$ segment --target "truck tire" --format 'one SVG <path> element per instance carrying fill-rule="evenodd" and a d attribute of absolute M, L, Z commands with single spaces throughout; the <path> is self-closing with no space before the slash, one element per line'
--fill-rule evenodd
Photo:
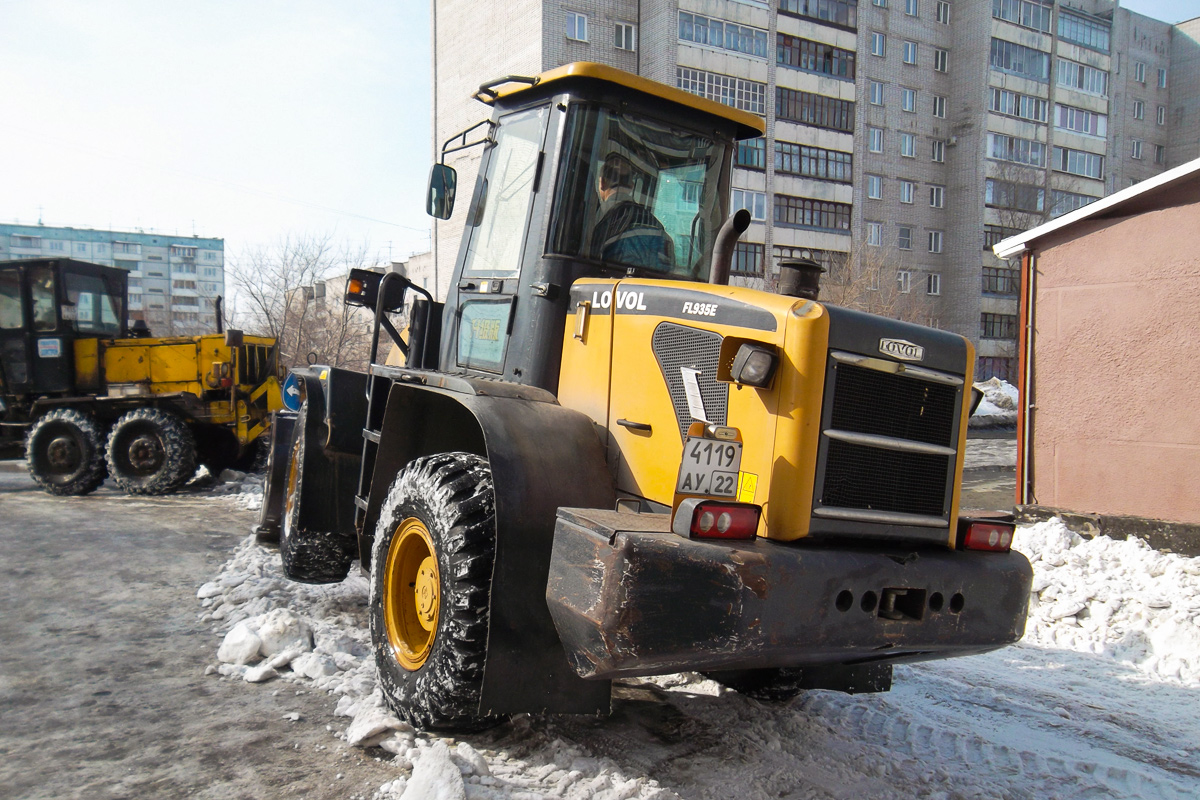
<path fill-rule="evenodd" d="M 26 439 L 26 461 L 29 472 L 34 481 L 51 494 L 65 496 L 88 494 L 100 486 L 106 476 L 103 429 L 91 415 L 72 409 L 55 409 L 40 417 L 31 428 Z"/>
<path fill-rule="evenodd" d="M 109 472 L 115 483 L 128 495 L 160 495 L 172 492 L 192 478 L 196 470 L 196 447 L 193 434 L 186 424 L 175 414 L 158 408 L 139 408 L 122 415 L 113 426 L 107 441 L 107 459 Z"/>
<path fill-rule="evenodd" d="M 762 702 L 783 702 L 798 696 L 803 690 L 801 684 L 802 671 L 797 668 L 763 668 L 757 669 L 704 672 L 705 676 L 738 693 Z"/>
<path fill-rule="evenodd" d="M 303 478 L 306 449 L 305 428 L 309 406 L 305 402 L 296 416 L 292 448 L 287 467 L 287 482 L 285 486 L 283 517 L 279 535 L 279 544 L 284 574 L 290 579 L 299 582 L 317 584 L 337 583 L 344 580 L 357 553 L 355 539 L 340 533 L 306 529 L 302 524 Z"/>
<path fill-rule="evenodd" d="M 495 509 L 490 469 L 486 460 L 468 453 L 448 453 L 416 459 L 400 472 L 389 490 L 374 538 L 369 596 L 369 620 L 381 689 L 390 706 L 400 718 L 422 729 L 466 732 L 481 730 L 503 722 L 507 717 L 481 714 L 479 708 L 488 636 L 490 592 L 495 549 Z"/>

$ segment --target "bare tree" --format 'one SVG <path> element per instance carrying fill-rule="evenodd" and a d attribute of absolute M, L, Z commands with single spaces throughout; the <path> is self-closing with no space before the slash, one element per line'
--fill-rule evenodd
<path fill-rule="evenodd" d="M 830 261 L 828 274 L 821 277 L 821 300 L 833 304 L 899 320 L 924 324 L 933 315 L 930 303 L 914 284 L 915 273 L 908 261 L 904 250 L 864 245 L 855 247 L 852 251 Z"/>
<path fill-rule="evenodd" d="M 347 306 L 342 302 L 345 278 L 351 268 L 374 268 L 381 264 L 370 256 L 366 247 L 338 250 L 333 246 L 331 234 L 287 237 L 273 246 L 254 249 L 231 261 L 229 270 L 239 306 L 238 322 L 250 333 L 276 338 L 279 343 L 281 363 L 289 367 L 307 363 L 312 352 L 316 362 L 341 367 L 364 367 L 370 342 L 371 318 L 363 309 Z"/>

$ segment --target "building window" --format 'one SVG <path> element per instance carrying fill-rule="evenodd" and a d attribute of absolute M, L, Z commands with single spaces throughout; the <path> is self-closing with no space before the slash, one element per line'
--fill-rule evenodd
<path fill-rule="evenodd" d="M 615 25 L 615 47 L 622 50 L 631 51 L 636 51 L 636 27 L 632 24 L 617 22 Z"/>
<path fill-rule="evenodd" d="M 566 25 L 566 37 L 571 40 L 586 42 L 588 41 L 587 28 L 588 21 L 586 15 L 575 12 L 568 11 Z"/>
<path fill-rule="evenodd" d="M 1154 145 L 1154 153 L 1155 151 L 1154 159 L 1156 165 L 1166 165 L 1166 150 L 1164 145 Z"/>
<path fill-rule="evenodd" d="M 1069 12 L 1064 9 L 1060 11 L 1058 19 L 1058 35 L 1060 39 L 1092 49 L 1108 53 L 1110 48 L 1110 24 Z"/>
<path fill-rule="evenodd" d="M 1052 0 L 992 0 L 992 14 L 994 18 L 1005 20 L 1021 26 L 1048 33 L 1051 29 Z"/>
<path fill-rule="evenodd" d="M 1107 130 L 1107 115 L 1056 103 L 1055 108 L 1055 124 L 1057 128 L 1083 134 L 1100 137 L 1106 136 Z"/>
<path fill-rule="evenodd" d="M 988 132 L 987 137 L 987 156 L 992 159 L 1038 167 L 1044 167 L 1046 155 L 1045 146 L 1040 142 L 1007 135 Z"/>
<path fill-rule="evenodd" d="M 815 20 L 851 28 L 857 28 L 857 0 L 780 0 L 779 6 L 780 11 Z"/>
<path fill-rule="evenodd" d="M 1101 180 L 1104 176 L 1104 157 L 1101 155 L 1073 149 L 1054 146 L 1052 156 L 1051 167 L 1056 171 Z"/>
<path fill-rule="evenodd" d="M 680 11 L 678 16 L 679 28 L 678 35 L 680 40 L 736 52 L 759 58 L 767 58 L 767 31 L 726 21 Z"/>
<path fill-rule="evenodd" d="M 794 227 L 813 228 L 842 233 L 849 233 L 852 206 L 848 204 L 775 194 L 774 219 L 776 224 Z"/>
<path fill-rule="evenodd" d="M 85 243 L 76 243 L 76 253 L 86 253 L 87 247 Z"/>
<path fill-rule="evenodd" d="M 915 112 L 916 108 L 916 98 L 917 94 L 916 90 L 908 88 L 901 88 L 902 104 L 902 110 L 906 112 Z"/>
<path fill-rule="evenodd" d="M 936 7 L 936 19 L 938 23 L 946 25 L 950 24 L 950 4 L 944 0 L 937 0 Z"/>
<path fill-rule="evenodd" d="M 940 274 L 936 273 L 929 273 L 927 276 L 927 280 L 926 293 L 932 296 L 936 296 L 940 295 Z"/>
<path fill-rule="evenodd" d="M 752 139 L 739 141 L 737 146 L 735 166 L 756 169 L 765 169 L 765 138 L 759 137 Z"/>
<path fill-rule="evenodd" d="M 1134 100 L 1132 106 L 1133 119 L 1144 119 L 1144 102 L 1141 100 Z"/>
<path fill-rule="evenodd" d="M 823 43 L 784 34 L 777 34 L 777 63 L 804 71 L 853 80 L 855 76 L 855 53 Z"/>
<path fill-rule="evenodd" d="M 918 46 L 916 42 L 910 41 L 903 41 L 903 63 L 913 65 L 917 64 L 917 60 Z"/>
<path fill-rule="evenodd" d="M 937 186 L 935 185 L 930 187 L 930 207 L 935 208 L 944 208 L 945 200 L 945 190 L 943 186 Z"/>
<path fill-rule="evenodd" d="M 872 0 L 873 5 L 884 8 L 888 7 L 888 0 Z"/>
<path fill-rule="evenodd" d="M 1005 90 L 993 88 L 990 92 L 990 99 L 989 110 L 997 113 L 1021 118 L 1043 123 L 1047 121 L 1047 101 L 1036 97 Z"/>
<path fill-rule="evenodd" d="M 932 113 L 935 118 L 945 118 L 946 114 L 946 98 L 942 96 L 933 95 Z"/>
<path fill-rule="evenodd" d="M 1139 139 L 1131 139 L 1131 158 L 1136 159 L 1142 159 L 1143 147 L 1143 141 Z"/>
<path fill-rule="evenodd" d="M 1048 82 L 1050 57 L 1048 53 L 1001 39 L 991 38 L 990 64 L 992 68 L 1041 82 Z"/>
<path fill-rule="evenodd" d="M 896 274 L 898 292 L 906 294 L 911 291 L 911 281 L 912 273 L 908 270 L 898 270 Z"/>
<path fill-rule="evenodd" d="M 988 224 L 984 226 L 984 250 L 990 249 L 996 244 L 1004 239 L 1021 232 L 1019 229 L 996 225 Z M 987 268 L 984 269 L 986 274 Z"/>
<path fill-rule="evenodd" d="M 918 16 L 918 0 L 905 0 L 905 14 L 911 16 Z"/>
<path fill-rule="evenodd" d="M 48 242 L 48 246 L 49 250 L 54 251 L 64 251 L 64 242 L 60 241 L 52 240 Z"/>
<path fill-rule="evenodd" d="M 1158 68 L 1157 72 L 1158 78 L 1158 88 L 1167 88 L 1167 70 L 1164 68 Z"/>
<path fill-rule="evenodd" d="M 942 72 L 948 72 L 948 51 L 944 49 L 934 48 L 934 52 L 933 67 L 935 71 Z"/>
<path fill-rule="evenodd" d="M 852 182 L 852 167 L 853 157 L 851 153 L 828 150 L 813 146 L 777 141 L 775 143 L 775 168 L 777 172 L 825 180 L 847 183 Z"/>
<path fill-rule="evenodd" d="M 1057 65 L 1057 83 L 1061 86 L 1097 96 L 1107 97 L 1108 79 L 1108 73 L 1089 66 L 1059 58 Z"/>
<path fill-rule="evenodd" d="M 867 174 L 867 197 L 870 199 L 882 199 L 883 189 L 883 176 Z"/>
<path fill-rule="evenodd" d="M 901 226 L 897 228 L 898 234 L 897 245 L 900 250 L 912 250 L 912 228 L 907 226 Z"/>
<path fill-rule="evenodd" d="M 1051 219 L 1073 211 L 1099 199 L 1093 196 L 1058 190 L 1051 190 L 1051 206 L 1049 214 Z"/>
<path fill-rule="evenodd" d="M 868 129 L 868 139 L 869 151 L 875 153 L 883 153 L 884 129 L 872 127 Z"/>
<path fill-rule="evenodd" d="M 982 277 L 982 290 L 983 294 L 1006 296 L 1017 296 L 1020 283 L 1019 272 L 1013 269 L 984 267 Z"/>
<path fill-rule="evenodd" d="M 866 245 L 877 247 L 882 246 L 883 230 L 883 223 L 879 222 L 867 222 L 867 238 Z"/>
<path fill-rule="evenodd" d="M 884 83 L 872 80 L 870 83 L 869 95 L 871 104 L 880 106 L 884 105 Z"/>
<path fill-rule="evenodd" d="M 764 245 L 760 243 L 746 242 L 740 242 L 736 244 L 730 269 L 731 274 L 750 275 L 761 275 L 764 255 Z"/>
<path fill-rule="evenodd" d="M 870 42 L 870 53 L 875 56 L 884 57 L 886 54 L 886 38 L 884 34 L 876 32 L 872 32 Z"/>
<path fill-rule="evenodd" d="M 915 158 L 915 142 L 916 138 L 914 134 L 908 133 L 900 133 L 900 155 L 903 157 Z"/>
<path fill-rule="evenodd" d="M 915 183 L 907 180 L 900 180 L 900 203 L 911 204 L 914 202 L 915 190 Z"/>
<path fill-rule="evenodd" d="M 977 361 L 976 380 L 987 380 L 993 377 L 1012 383 L 1017 380 L 1017 360 L 1013 358 L 1001 357 L 979 357 Z"/>
<path fill-rule="evenodd" d="M 1142 84 L 1146 83 L 1146 65 L 1141 62 L 1135 62 L 1134 67 L 1134 77 L 1135 81 Z"/>
<path fill-rule="evenodd" d="M 938 163 L 943 163 L 945 159 L 945 142 L 942 140 L 933 140 L 931 148 L 931 161 Z"/>
<path fill-rule="evenodd" d="M 985 181 L 985 203 L 989 206 L 1033 213 L 1039 213 L 1044 210 L 1045 198 L 1045 191 L 1042 187 L 989 178 Z"/>
<path fill-rule="evenodd" d="M 928 231 L 928 250 L 930 253 L 939 254 L 943 252 L 943 235 L 942 231 Z"/>
<path fill-rule="evenodd" d="M 854 128 L 854 103 L 823 95 L 777 87 L 776 96 L 776 114 L 778 118 L 812 126 L 852 133 Z"/>
<path fill-rule="evenodd" d="M 1166 107 L 1161 105 L 1157 106 L 1156 124 L 1160 125 L 1165 125 L 1166 121 Z"/>
<path fill-rule="evenodd" d="M 113 252 L 123 254 L 141 254 L 141 245 L 137 243 L 116 241 L 118 242 L 113 242 Z"/>
<path fill-rule="evenodd" d="M 753 221 L 766 221 L 766 193 L 737 189 L 733 189 L 732 194 L 732 211 L 744 208 L 750 212 Z"/>
<path fill-rule="evenodd" d="M 981 315 L 981 339 L 1015 339 L 1017 335 L 1017 325 L 1018 319 L 1016 315 L 985 313 Z"/>
<path fill-rule="evenodd" d="M 677 86 L 685 91 L 746 111 L 765 116 L 765 84 L 715 73 L 677 66 Z"/>

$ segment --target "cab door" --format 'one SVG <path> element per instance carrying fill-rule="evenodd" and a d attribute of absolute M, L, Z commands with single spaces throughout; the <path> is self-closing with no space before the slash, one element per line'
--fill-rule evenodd
<path fill-rule="evenodd" d="M 29 354 L 29 339 L 26 328 L 27 311 L 27 294 L 23 287 L 22 272 L 19 268 L 0 269 L 0 394 L 18 395 L 28 393 L 30 383 Z"/>
<path fill-rule="evenodd" d="M 30 365 L 31 391 L 36 394 L 50 394 L 68 392 L 74 388 L 73 332 L 69 324 L 65 324 L 60 313 L 61 299 L 58 270 L 51 264 L 38 264 L 27 268 L 25 272 L 29 295 L 30 323 L 27 327 L 29 344 L 27 351 Z"/>

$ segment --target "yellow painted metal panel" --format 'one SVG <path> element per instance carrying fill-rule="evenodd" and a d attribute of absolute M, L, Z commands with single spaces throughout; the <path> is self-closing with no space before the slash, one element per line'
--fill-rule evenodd
<path fill-rule="evenodd" d="M 126 341 L 110 342 L 105 344 L 103 353 L 105 382 L 109 384 L 118 383 L 134 383 L 150 381 L 150 363 L 148 346 L 135 340 Z"/>
<path fill-rule="evenodd" d="M 563 355 L 557 396 L 561 405 L 584 413 L 600 426 L 608 426 L 608 406 L 612 337 L 612 318 L 606 309 L 594 308 L 589 296 L 596 292 L 611 291 L 616 281 L 579 281 L 572 287 L 573 293 L 578 292 L 587 298 L 582 309 L 574 302 L 569 310 L 564 332 Z"/>
<path fill-rule="evenodd" d="M 199 368 L 199 347 L 197 342 L 189 341 L 185 343 L 152 345 L 149 349 L 150 377 L 154 383 L 173 383 L 184 382 L 195 383 L 200 380 Z"/>
<path fill-rule="evenodd" d="M 87 339 L 77 339 L 74 343 L 75 375 L 76 390 L 81 393 L 93 393 L 99 390 L 101 383 L 99 351 L 99 340 L 92 338 Z"/>

